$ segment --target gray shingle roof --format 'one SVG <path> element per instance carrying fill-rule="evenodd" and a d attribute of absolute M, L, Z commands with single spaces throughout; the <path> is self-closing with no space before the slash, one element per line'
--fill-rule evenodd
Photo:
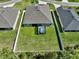
<path fill-rule="evenodd" d="M 35 5 L 27 7 L 25 14 L 25 15 L 24 19 L 23 24 L 49 24 L 53 23 L 51 13 L 49 9 L 49 6 L 47 5 L 40 4 L 36 6 L 33 6 Z"/>
<path fill-rule="evenodd" d="M 16 19 L 18 14 L 18 10 L 11 8 L 0 8 L 0 28 L 13 28 L 17 19 Z"/>
<path fill-rule="evenodd" d="M 79 23 L 78 19 L 79 21 L 79 16 L 76 14 L 74 10 L 70 9 L 63 9 L 62 7 L 58 7 L 60 8 L 57 8 L 57 12 L 58 12 L 60 18 L 60 22 L 62 27 L 64 30 L 65 31 L 79 31 Z"/>

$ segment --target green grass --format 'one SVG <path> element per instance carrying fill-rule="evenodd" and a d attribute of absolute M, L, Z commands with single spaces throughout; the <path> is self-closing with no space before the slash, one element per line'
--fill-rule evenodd
<path fill-rule="evenodd" d="M 55 31 L 54 27 L 52 25 L 48 27 L 47 26 L 47 31 L 45 32 L 48 32 L 44 35 L 36 35 L 34 31 L 35 31 L 35 28 L 33 27 L 22 27 L 20 33 L 20 34 L 17 45 L 16 51 L 20 51 L 33 52 L 39 52 L 44 51 L 42 52 L 46 51 L 44 52 L 48 51 L 46 52 L 50 51 L 54 51 L 58 50 L 58 44 Z"/>
<path fill-rule="evenodd" d="M 7 47 L 11 49 L 13 45 L 14 40 L 16 32 L 12 30 L 13 31 L 0 31 L 0 49 L 5 48 Z"/>
<path fill-rule="evenodd" d="M 9 1 L 11 0 L 0 0 L 0 3 Z"/>
<path fill-rule="evenodd" d="M 62 34 L 62 39 L 65 47 L 66 46 L 72 46 L 78 44 L 79 44 L 79 32 L 65 32 L 63 33 Z"/>
<path fill-rule="evenodd" d="M 67 0 L 70 2 L 79 2 L 79 0 Z"/>

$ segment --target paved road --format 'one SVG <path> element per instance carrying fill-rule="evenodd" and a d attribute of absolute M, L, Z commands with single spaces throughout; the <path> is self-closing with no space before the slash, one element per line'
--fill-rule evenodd
<path fill-rule="evenodd" d="M 11 1 L 0 3 L 0 7 L 1 7 L 12 4 L 18 2 L 22 1 L 23 0 L 11 0 Z"/>
<path fill-rule="evenodd" d="M 48 3 L 61 5 L 66 6 L 78 6 L 79 8 L 79 3 L 77 2 L 63 2 L 51 0 L 42 0 L 40 1 L 44 1 Z"/>

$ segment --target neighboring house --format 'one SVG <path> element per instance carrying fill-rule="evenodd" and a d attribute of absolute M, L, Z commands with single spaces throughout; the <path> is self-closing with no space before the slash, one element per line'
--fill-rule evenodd
<path fill-rule="evenodd" d="M 10 8 L 0 8 L 0 29 L 15 29 L 18 19 L 20 11 L 16 9 Z"/>
<path fill-rule="evenodd" d="M 60 19 L 59 19 L 61 26 L 64 31 L 69 31 L 67 32 L 71 31 L 69 32 L 74 31 L 79 31 L 79 17 L 76 12 L 72 9 L 68 8 L 70 9 L 63 9 L 62 7 L 58 7 L 60 8 L 57 8 L 58 15 Z"/>
<path fill-rule="evenodd" d="M 34 25 L 38 27 L 39 29 L 41 27 L 41 28 L 45 28 L 43 26 L 51 25 L 53 22 L 50 10 L 48 5 L 43 4 L 40 4 L 36 5 L 28 6 L 25 12 L 24 18 L 23 25 Z M 42 29 L 40 29 L 40 30 L 41 30 Z M 40 27 L 39 27 L 39 26 L 40 26 Z"/>

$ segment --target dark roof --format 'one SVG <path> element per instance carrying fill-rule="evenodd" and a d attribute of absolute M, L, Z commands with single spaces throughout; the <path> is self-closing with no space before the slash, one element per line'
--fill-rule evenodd
<path fill-rule="evenodd" d="M 58 7 L 60 8 L 57 8 L 57 12 L 58 12 L 60 18 L 60 22 L 62 27 L 64 30 L 65 31 L 79 31 L 79 17 L 73 9 L 63 9 L 62 7 Z"/>
<path fill-rule="evenodd" d="M 40 4 L 38 5 L 37 5 L 33 6 L 35 5 L 27 7 L 25 14 L 25 15 L 24 19 L 23 24 L 49 24 L 53 23 L 51 13 L 48 5 Z"/>
<path fill-rule="evenodd" d="M 6 28 L 4 29 L 9 28 L 14 28 L 16 24 L 15 22 L 18 20 L 16 19 L 18 14 L 18 10 L 11 8 L 0 8 L 0 28 Z"/>

